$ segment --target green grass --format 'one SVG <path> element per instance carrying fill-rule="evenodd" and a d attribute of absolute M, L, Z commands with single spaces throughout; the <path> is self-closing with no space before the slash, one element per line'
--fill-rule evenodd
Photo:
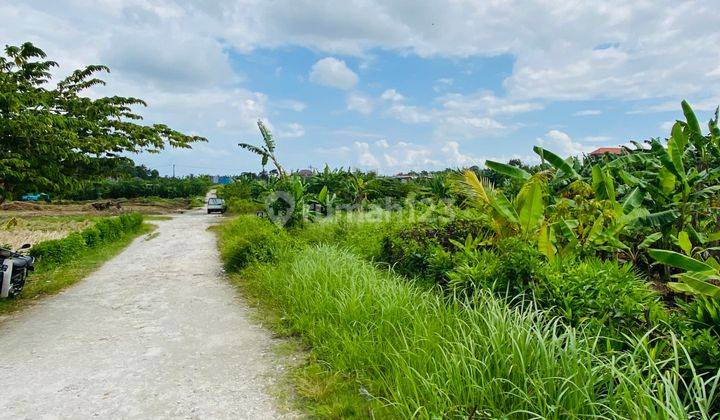
<path fill-rule="evenodd" d="M 311 413 L 322 418 L 368 417 L 389 418 L 469 417 L 556 418 L 596 417 L 609 418 L 670 418 L 709 417 L 718 379 L 695 376 L 689 384 L 682 381 L 681 366 L 692 366 L 680 345 L 673 341 L 674 355 L 668 359 L 658 360 L 644 338 L 637 341 L 634 351 L 610 356 L 596 346 L 597 340 L 544 315 L 533 307 L 510 307 L 487 293 L 479 293 L 472 302 L 441 298 L 438 294 L 420 289 L 348 251 L 325 245 L 282 254 L 277 265 L 253 265 L 234 278 L 248 296 L 273 315 L 279 333 L 298 336 L 310 349 L 310 362 L 295 372 L 295 385 Z"/>
<path fill-rule="evenodd" d="M 49 269 L 40 268 L 30 274 L 21 295 L 13 299 L 0 300 L 0 315 L 5 315 L 23 308 L 32 302 L 44 296 L 54 294 L 78 282 L 97 269 L 110 259 L 121 252 L 125 248 L 136 238 L 153 230 L 154 226 L 145 223 L 141 230 L 135 233 L 127 233 L 117 240 L 109 243 L 105 243 L 95 248 L 89 248 L 78 258 L 60 266 Z"/>

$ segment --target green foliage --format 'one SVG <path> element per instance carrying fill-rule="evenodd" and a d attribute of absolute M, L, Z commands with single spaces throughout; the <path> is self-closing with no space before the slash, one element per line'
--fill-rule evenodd
<path fill-rule="evenodd" d="M 507 238 L 499 241 L 493 249 L 482 249 L 457 256 L 454 270 L 448 274 L 449 281 L 448 285 L 451 292 L 468 297 L 480 290 L 490 290 L 501 296 L 506 296 L 512 299 L 517 296 L 524 296 L 534 282 L 543 282 L 543 274 L 542 270 L 543 258 L 539 252 L 525 241 L 517 238 Z"/>
<path fill-rule="evenodd" d="M 285 172 L 275 155 L 275 145 L 273 137 L 270 131 L 260 119 L 258 119 L 257 124 L 262 136 L 264 145 L 256 146 L 246 143 L 239 143 L 238 146 L 255 154 L 261 157 L 261 162 L 263 169 L 263 171 L 269 160 L 272 161 L 275 166 L 279 176 L 283 178 L 286 176 Z"/>
<path fill-rule="evenodd" d="M 376 417 L 387 418 L 481 417 L 486 418 L 566 418 L 589 417 L 618 418 L 679 418 L 708 416 L 716 392 L 699 377 L 687 382 L 680 379 L 680 366 L 692 366 L 674 340 L 668 345 L 676 350 L 668 359 L 656 358 L 647 343 L 639 340 L 633 352 L 621 357 L 605 357 L 594 339 L 547 318 L 530 307 L 510 309 L 502 302 L 484 293 L 477 294 L 472 302 L 446 301 L 430 291 L 423 292 L 386 271 L 381 271 L 355 256 L 332 247 L 323 246 L 306 249 L 297 254 L 285 254 L 277 266 L 259 266 L 243 273 L 244 289 L 280 312 L 285 330 L 300 336 L 312 349 L 312 357 L 355 383 L 369 399 L 367 409 L 335 407 L 337 413 L 359 413 L 371 411 Z"/>
<path fill-rule="evenodd" d="M 687 306 L 687 311 L 691 320 L 699 325 L 712 331 L 716 336 L 720 337 L 720 298 L 715 298 L 702 296 L 697 299 Z"/>
<path fill-rule="evenodd" d="M 280 248 L 289 245 L 289 238 L 284 230 L 265 219 L 247 215 L 238 217 L 223 227 L 219 244 L 226 271 L 231 272 L 236 272 L 256 262 L 270 262 L 275 260 Z"/>
<path fill-rule="evenodd" d="M 111 243 L 123 237 L 127 234 L 137 232 L 142 228 L 143 216 L 137 212 L 116 217 L 103 218 L 96 221 L 93 225 L 79 232 L 74 232 L 61 239 L 45 241 L 34 245 L 29 252 L 37 259 L 39 267 L 46 268 L 61 265 L 80 257 L 86 249 L 96 247 L 104 243 Z"/>
<path fill-rule="evenodd" d="M 254 214 L 259 211 L 263 211 L 265 207 L 264 205 L 251 200 L 238 198 L 233 198 L 226 201 L 227 207 L 227 211 L 233 214 Z"/>
<path fill-rule="evenodd" d="M 596 331 L 601 331 L 605 335 L 620 337 L 624 334 L 634 333 L 642 335 L 656 323 L 656 317 L 662 317 L 662 308 L 658 301 L 658 296 L 634 271 L 632 265 L 596 259 L 582 261 L 562 261 L 546 266 L 543 272 L 542 281 L 533 283 L 534 298 L 538 305 L 562 316 L 576 326 L 588 325 Z"/>
<path fill-rule="evenodd" d="M 58 67 L 57 62 L 45 60 L 45 53 L 27 41 L 20 46 L 6 46 L 4 56 L 0 56 L 0 199 L 15 193 L 19 187 L 45 191 L 61 191 L 83 180 L 105 177 L 118 160 L 127 161 L 120 154 L 162 150 L 167 144 L 174 147 L 189 147 L 192 142 L 205 141 L 202 137 L 185 135 L 162 124 L 141 125 L 136 122 L 142 117 L 132 111 L 132 107 L 146 105 L 141 99 L 116 96 L 93 98 L 84 93 L 87 89 L 105 83 L 95 74 L 110 71 L 106 66 L 92 65 L 73 71 L 70 75 L 56 83 L 51 80 L 53 68 Z"/>
<path fill-rule="evenodd" d="M 107 179 L 84 183 L 72 190 L 63 194 L 67 198 L 75 200 L 92 200 L 102 198 L 111 199 L 120 198 L 154 197 L 169 198 L 188 198 L 205 195 L 212 184 L 208 176 L 199 177 L 142 179 L 138 178 L 111 180 Z"/>
<path fill-rule="evenodd" d="M 446 263 L 435 257 L 439 253 L 455 249 L 453 242 L 455 238 L 466 238 L 470 236 L 474 238 L 481 238 L 489 236 L 491 229 L 489 221 L 481 217 L 475 218 L 467 218 L 462 217 L 446 222 L 434 223 L 422 222 L 411 224 L 399 224 L 389 231 L 383 239 L 382 246 L 381 260 L 388 263 L 398 272 L 409 277 L 420 276 L 425 276 L 437 282 L 444 283 Z"/>

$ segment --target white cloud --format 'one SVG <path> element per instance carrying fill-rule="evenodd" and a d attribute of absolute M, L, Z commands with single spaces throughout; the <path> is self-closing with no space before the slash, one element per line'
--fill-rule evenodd
<path fill-rule="evenodd" d="M 355 111 L 360 113 L 364 115 L 368 115 L 372 113 L 374 107 L 371 99 L 361 93 L 353 92 L 347 97 L 346 104 L 347 110 L 351 111 Z"/>
<path fill-rule="evenodd" d="M 365 142 L 355 142 L 351 153 L 347 150 L 336 150 L 330 153 L 341 153 L 347 158 L 354 159 L 354 165 L 362 168 L 375 170 L 388 174 L 413 170 L 443 169 L 449 167 L 465 167 L 482 164 L 482 160 L 463 153 L 460 149 L 460 143 L 453 141 L 449 141 L 431 144 L 423 144 L 401 141 L 392 144 L 383 139 L 372 144 Z"/>
<path fill-rule="evenodd" d="M 279 130 L 277 136 L 282 139 L 283 138 L 297 138 L 305 136 L 305 129 L 301 124 L 297 123 L 290 123 L 285 129 Z"/>
<path fill-rule="evenodd" d="M 573 115 L 576 116 L 594 116 L 601 115 L 603 111 L 599 110 L 593 109 L 590 109 L 586 110 L 582 110 L 574 113 Z"/>
<path fill-rule="evenodd" d="M 402 95 L 394 89 L 386 89 L 381 95 L 381 99 L 388 101 L 392 101 L 395 102 L 404 100 L 404 96 Z"/>
<path fill-rule="evenodd" d="M 604 2 L 450 2 L 432 1 L 417 3 L 372 0 L 346 3 L 340 9 L 333 1 L 284 1 L 240 0 L 223 2 L 158 0 L 151 2 L 124 0 L 96 2 L 25 2 L 10 0 L 0 5 L 0 15 L 5 17 L 0 36 L 6 43 L 17 43 L 29 39 L 40 43 L 64 62 L 98 62 L 99 57 L 112 57 L 117 46 L 117 64 L 122 64 L 122 55 L 131 59 L 158 52 L 157 66 L 145 64 L 133 71 L 152 74 L 163 68 L 176 80 L 197 80 L 198 68 L 208 68 L 211 80 L 229 70 L 223 58 L 228 47 L 244 53 L 254 49 L 299 46 L 330 54 L 348 54 L 366 57 L 373 49 L 395 50 L 427 57 L 461 57 L 506 54 L 515 57 L 512 74 L 504 81 L 510 97 L 519 99 L 666 98 L 676 100 L 686 96 L 694 102 L 718 98 L 720 90 L 716 82 L 720 69 L 720 56 L 706 52 L 706 46 L 720 44 L 720 31 L 715 30 L 715 2 L 699 1 L 673 2 L 669 0 L 626 2 L 619 0 Z M 354 86 L 351 70 L 341 83 L 344 89 Z M 185 64 L 173 68 L 172 63 Z M 92 38 L 92 43 L 80 42 Z"/>
<path fill-rule="evenodd" d="M 412 124 L 426 123 L 432 121 L 432 116 L 427 112 L 416 106 L 405 105 L 400 103 L 395 103 L 387 110 L 388 114 L 405 123 Z"/>
<path fill-rule="evenodd" d="M 488 91 L 479 91 L 468 95 L 456 93 L 441 96 L 438 100 L 445 109 L 457 112 L 463 112 L 467 114 L 476 114 L 480 113 L 490 115 L 512 115 L 544 109 L 544 105 L 538 102 L 516 101 L 506 98 L 501 98 Z"/>
<path fill-rule="evenodd" d="M 305 103 L 297 100 L 289 99 L 284 99 L 286 100 L 281 100 L 277 102 L 277 107 L 284 109 L 288 109 L 296 112 L 300 112 L 304 111 L 307 107 Z"/>
<path fill-rule="evenodd" d="M 584 145 L 579 142 L 575 142 L 567 133 L 557 130 L 551 130 L 546 133 L 544 137 L 537 139 L 538 144 L 544 148 L 565 157 L 570 156 L 577 156 L 592 151 L 595 147 Z"/>
<path fill-rule="evenodd" d="M 313 83 L 345 90 L 352 89 L 358 82 L 358 76 L 346 65 L 344 61 L 331 57 L 327 57 L 317 61 L 312 67 L 309 78 Z"/>
<path fill-rule="evenodd" d="M 493 136 L 512 130 L 514 128 L 508 127 L 494 119 L 487 117 L 478 117 L 463 115 L 455 115 L 451 114 L 442 118 L 439 123 L 435 133 L 436 138 L 445 139 L 459 138 L 466 139 L 480 139 Z"/>
<path fill-rule="evenodd" d="M 370 145 L 365 142 L 354 142 L 354 147 L 357 153 L 357 162 L 360 166 L 368 168 L 377 168 L 380 166 L 380 162 L 370 150 Z"/>
<path fill-rule="evenodd" d="M 353 55 L 359 57 L 366 72 L 378 69 L 371 52 L 379 50 L 429 57 L 449 57 L 462 64 L 464 58 L 504 55 L 513 57 L 512 69 L 503 82 L 505 97 L 483 92 L 444 95 L 431 105 L 388 100 L 381 112 L 408 124 L 433 123 L 435 141 L 476 138 L 507 133 L 517 127 L 511 118 L 542 108 L 554 100 L 641 99 L 648 106 L 635 112 L 680 112 L 680 99 L 687 98 L 696 111 L 713 111 L 720 102 L 720 54 L 708 53 L 707 46 L 720 44 L 720 31 L 716 30 L 714 1 L 673 1 L 543 2 L 412 2 L 371 0 L 343 3 L 342 9 L 329 0 L 305 1 L 236 0 L 227 2 L 155 0 L 109 0 L 96 2 L 0 1 L 0 39 L 9 45 L 31 40 L 64 66 L 55 72 L 61 74 L 90 63 L 110 63 L 109 88 L 94 90 L 105 94 L 134 95 L 148 100 L 151 108 L 141 111 L 148 122 L 166 122 L 174 128 L 209 136 L 212 147 L 233 147 L 238 138 L 256 135 L 255 119 L 277 117 L 276 109 L 305 110 L 304 103 L 283 104 L 250 87 L 230 60 L 232 53 L 250 53 L 255 49 L 299 46 L 329 56 Z M 326 56 L 312 81 L 348 90 L 358 85 L 358 75 L 339 59 Z M 440 92 L 450 92 L 460 84 L 438 78 L 430 87 Z M 278 127 L 287 127 L 286 122 L 274 120 Z"/>

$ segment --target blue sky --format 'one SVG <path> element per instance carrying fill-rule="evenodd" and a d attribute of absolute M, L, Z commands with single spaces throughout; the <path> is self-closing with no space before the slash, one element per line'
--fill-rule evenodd
<path fill-rule="evenodd" d="M 566 156 L 668 134 L 670 123 L 681 116 L 679 101 L 686 97 L 705 122 L 720 101 L 720 54 L 714 46 L 720 44 L 713 2 L 537 2 L 431 1 L 425 2 L 352 0 L 339 7 L 334 2 L 241 0 L 222 2 L 191 0 L 11 1 L 0 4 L 0 16 L 7 25 L 0 27 L 0 39 L 9 45 L 31 40 L 61 64 L 58 77 L 82 65 L 101 63 L 111 66 L 107 85 L 88 94 L 137 96 L 146 100 L 150 107 L 141 111 L 147 122 L 164 122 L 175 128 L 207 137 L 210 141 L 188 150 L 169 150 L 161 154 L 135 156 L 136 160 L 168 174 L 175 163 L 177 173 L 234 173 L 259 169 L 259 159 L 235 146 L 239 141 L 260 142 L 256 119 L 263 119 L 275 133 L 281 160 L 292 169 L 329 165 L 376 170 L 382 173 L 479 165 L 486 159 L 533 161 L 532 146 L 539 144 Z"/>

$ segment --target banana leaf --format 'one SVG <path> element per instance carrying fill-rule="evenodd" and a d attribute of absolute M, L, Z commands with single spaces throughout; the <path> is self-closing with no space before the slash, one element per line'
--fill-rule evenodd
<path fill-rule="evenodd" d="M 533 149 L 535 153 L 539 155 L 542 159 L 547 161 L 555 168 L 560 172 L 560 176 L 566 176 L 572 179 L 578 179 L 580 176 L 570 164 L 564 160 L 559 156 L 549 151 L 538 146 L 534 146 Z"/>
<path fill-rule="evenodd" d="M 652 234 L 647 236 L 638 246 L 639 249 L 645 249 L 647 248 L 657 241 L 662 238 L 662 233 L 658 232 Z"/>
<path fill-rule="evenodd" d="M 519 224 L 519 217 L 515 209 L 505 195 L 501 193 L 497 193 L 492 196 L 490 203 L 494 210 L 498 212 L 505 220 L 515 224 Z"/>
<path fill-rule="evenodd" d="M 506 164 L 489 160 L 484 163 L 487 167 L 503 175 L 513 178 L 523 180 L 527 180 L 531 178 L 531 174 L 520 168 Z"/>
<path fill-rule="evenodd" d="M 538 239 L 538 248 L 539 252 L 547 257 L 550 262 L 554 261 L 556 250 L 551 241 L 550 236 L 550 231 L 549 227 L 547 223 L 543 223 L 539 230 Z"/>
<path fill-rule="evenodd" d="M 678 245 L 683 251 L 686 255 L 690 256 L 691 254 L 692 248 L 692 244 L 689 237 L 688 233 L 685 231 L 681 231 L 678 235 L 678 239 L 677 243 Z"/>
<path fill-rule="evenodd" d="M 680 282 L 677 282 L 683 285 L 678 288 L 678 284 L 674 282 L 668 283 L 668 286 L 678 291 L 691 294 L 696 296 L 699 295 L 715 298 L 720 298 L 720 287 L 719 287 L 707 281 L 712 279 L 717 281 L 718 277 L 707 273 L 692 272 L 688 273 L 684 273 L 678 276 Z"/>
<path fill-rule="evenodd" d="M 713 267 L 703 262 L 673 251 L 657 249 L 650 249 L 648 252 L 656 261 L 674 267 L 683 269 L 692 272 L 703 272 L 714 271 Z"/>
<path fill-rule="evenodd" d="M 694 112 L 691 107 L 687 102 L 688 101 L 682 100 L 681 105 L 682 109 L 687 122 L 688 128 L 698 134 L 702 134 L 698 120 Z"/>
<path fill-rule="evenodd" d="M 641 205 L 645 194 L 640 189 L 636 187 L 627 195 L 623 201 L 622 206 L 623 213 L 627 214 Z"/>
<path fill-rule="evenodd" d="M 528 235 L 534 232 L 536 227 L 541 223 L 544 215 L 545 206 L 543 199 L 542 185 L 538 182 L 532 182 L 524 192 L 517 197 L 522 198 L 518 204 L 518 217 L 522 230 Z"/>

